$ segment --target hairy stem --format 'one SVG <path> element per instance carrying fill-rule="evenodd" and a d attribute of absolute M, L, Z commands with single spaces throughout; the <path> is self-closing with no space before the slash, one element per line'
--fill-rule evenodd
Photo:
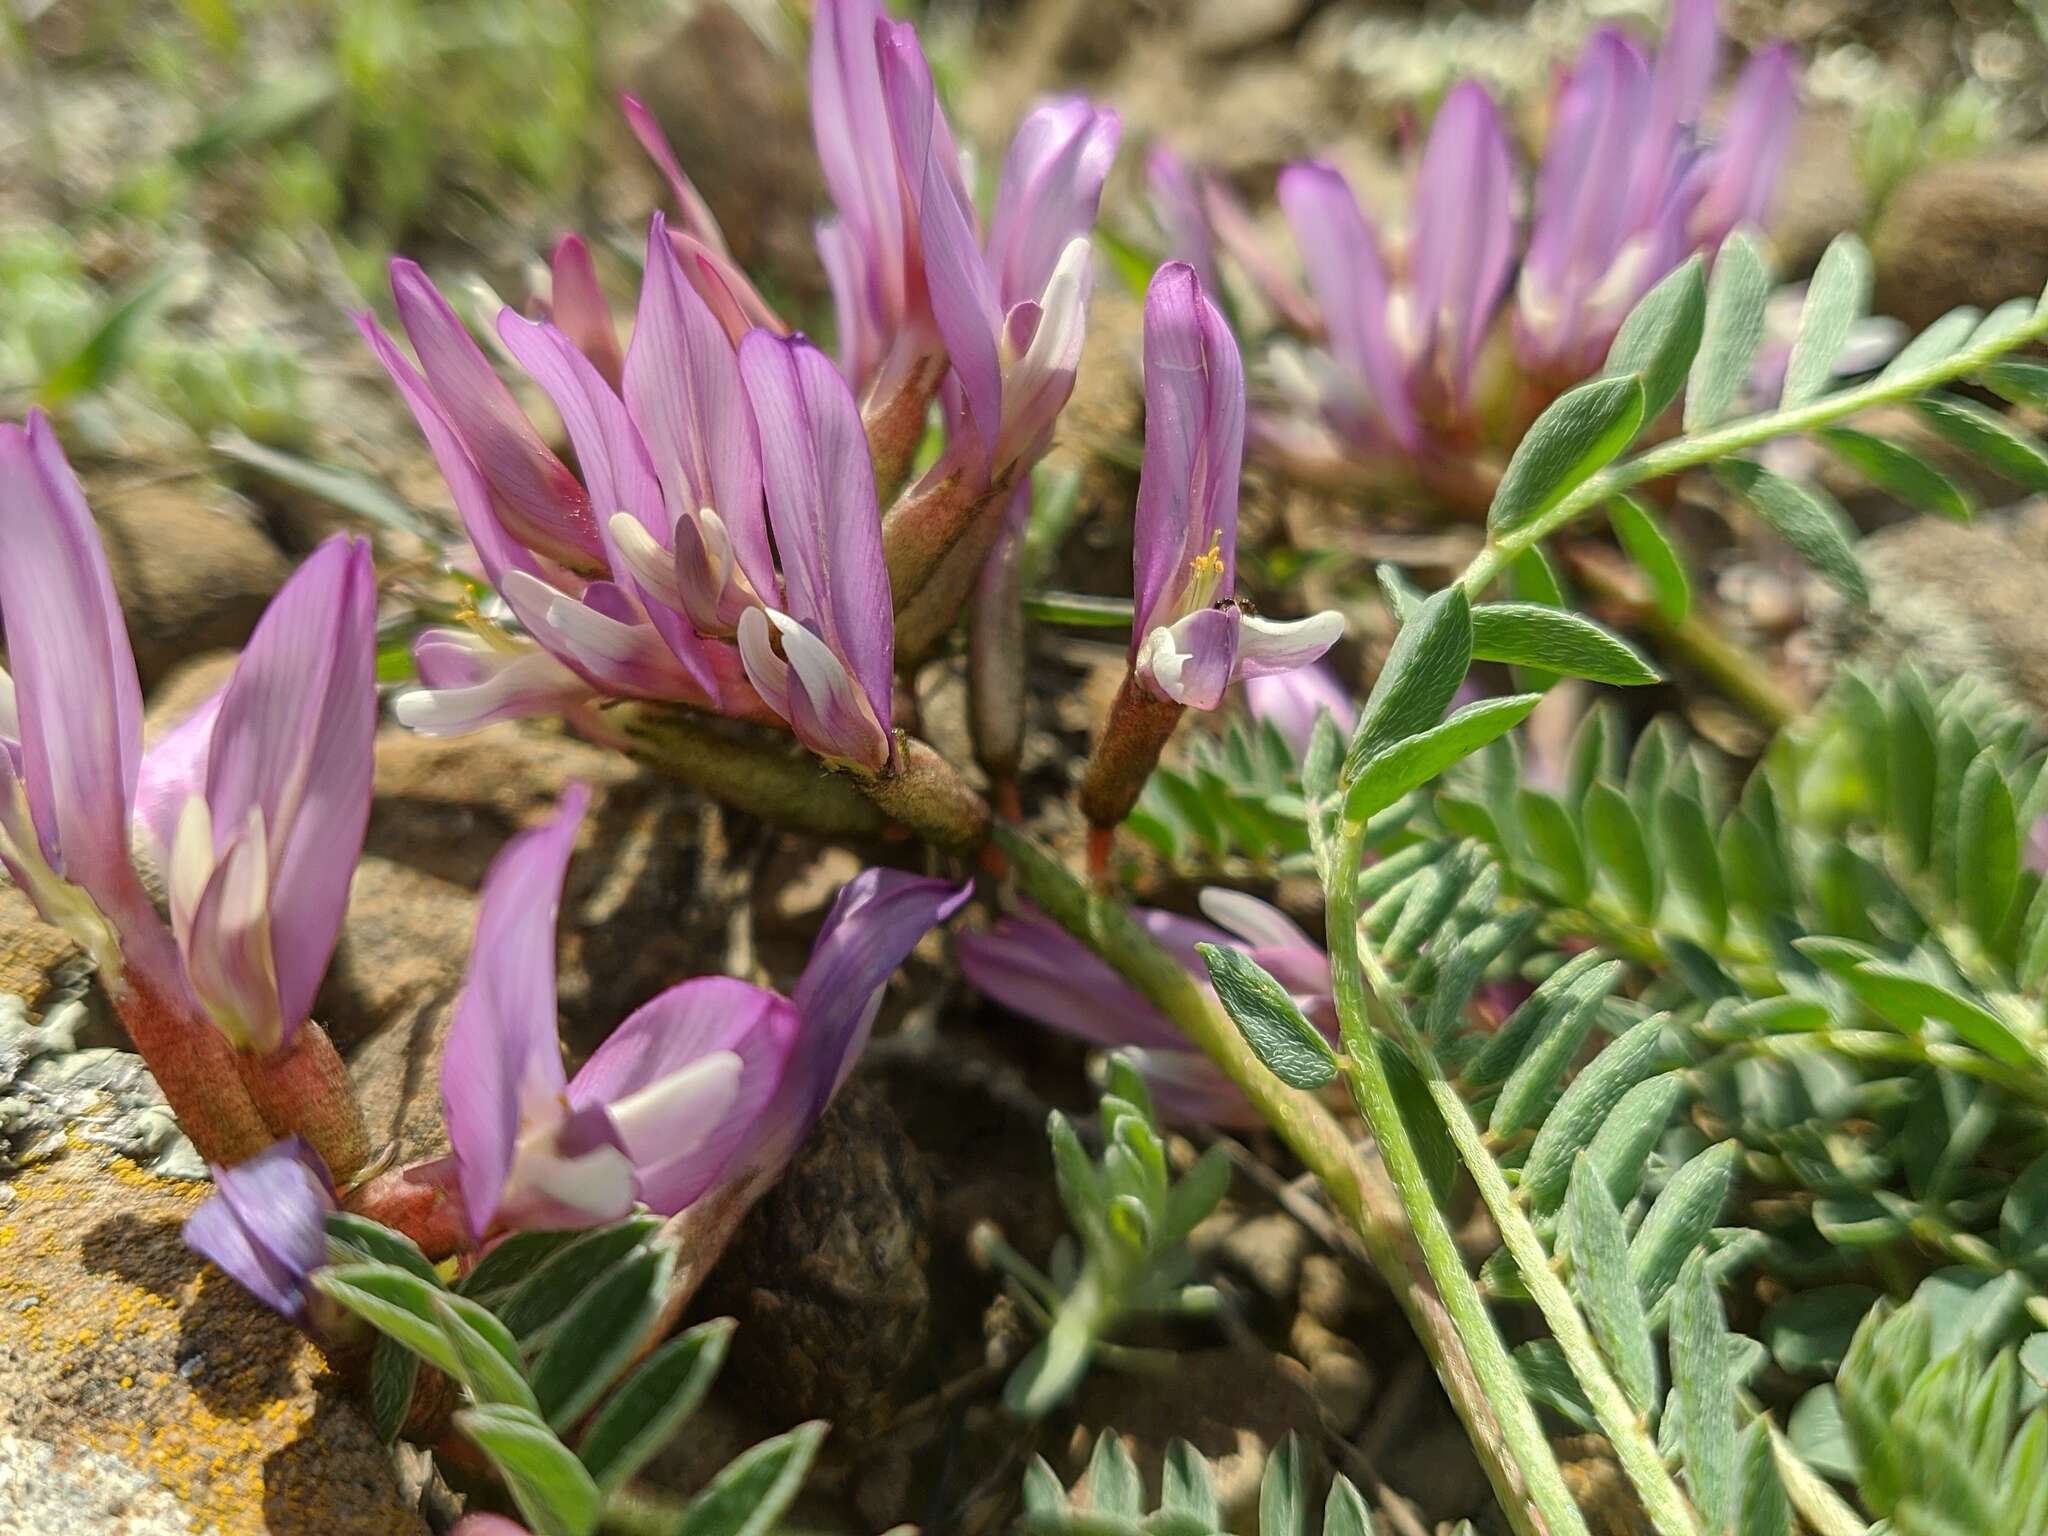
<path fill-rule="evenodd" d="M 1347 1056 L 1347 1074 L 1357 1107 L 1374 1135 L 1430 1276 L 1494 1412 L 1507 1448 L 1527 1487 L 1528 1496 L 1552 1531 L 1577 1535 L 1587 1531 L 1518 1371 L 1466 1266 L 1399 1109 L 1375 1041 L 1375 1016 L 1384 1010 L 1375 1002 L 1361 958 L 1356 871 L 1362 859 L 1363 826 L 1347 826 L 1326 859 L 1327 938 L 1334 995 Z M 1512 1508 L 1511 1494 L 1495 1484 L 1502 1506 Z"/>
<path fill-rule="evenodd" d="M 1838 391 L 1797 408 L 1740 419 L 1711 430 L 1672 439 L 1596 472 L 1544 513 L 1516 527 L 1490 532 L 1487 544 L 1460 578 L 1468 596 L 1477 601 L 1501 569 L 1527 550 L 1614 495 L 1632 487 L 1743 452 L 1780 437 L 1807 433 L 1873 407 L 1909 401 L 1940 385 L 1972 373 L 2048 332 L 2048 304 L 2043 304 L 2020 326 L 1965 348 L 1916 371 L 1894 378 L 1881 377 L 1856 388 Z"/>
<path fill-rule="evenodd" d="M 828 838 L 871 838 L 886 830 L 888 823 L 882 812 L 848 780 L 833 775 L 809 753 L 791 743 L 772 742 L 752 732 L 676 708 L 647 704 L 629 704 L 607 712 L 604 723 L 617 732 L 634 759 L 723 803 L 791 828 Z"/>
<path fill-rule="evenodd" d="M 1373 1027 L 1397 1036 L 1424 1078 L 1431 1098 L 1545 1321 L 1657 1530 L 1665 1536 L 1703 1536 L 1698 1516 L 1666 1467 L 1642 1412 L 1630 1402 L 1609 1368 L 1576 1301 L 1552 1267 L 1547 1247 L 1510 1187 L 1462 1097 L 1444 1075 L 1434 1052 L 1416 1029 L 1377 961 L 1351 940 L 1364 981 L 1362 1000 Z M 1332 960 L 1338 947 L 1333 926 Z"/>
<path fill-rule="evenodd" d="M 1398 1200 L 1382 1172 L 1361 1157 L 1337 1119 L 1314 1097 L 1286 1087 L 1259 1062 L 1210 993 L 1144 932 L 1121 905 L 1092 891 L 1030 836 L 1000 823 L 991 832 L 1023 895 L 1132 983 L 1232 1080 L 1269 1126 L 1317 1178 L 1402 1307 L 1444 1385 L 1517 1536 L 1584 1536 L 1585 1527 L 1563 1486 L 1554 1458 L 1531 1417 L 1534 1446 L 1548 1466 L 1552 1485 L 1538 1499 L 1527 1483 L 1537 1475 L 1501 1420 L 1503 1408 L 1528 1407 L 1510 1362 L 1511 1394 L 1502 1398 L 1476 1367 L 1461 1327 L 1428 1277 L 1428 1267 Z"/>

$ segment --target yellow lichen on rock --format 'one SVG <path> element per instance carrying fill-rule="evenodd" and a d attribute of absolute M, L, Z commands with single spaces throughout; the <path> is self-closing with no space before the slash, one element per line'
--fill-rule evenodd
<path fill-rule="evenodd" d="M 392 1462 L 311 1343 L 185 1249 L 178 1228 L 205 1192 L 204 1186 L 152 1177 L 126 1161 L 77 1146 L 67 1155 L 21 1174 L 0 1235 L 0 1426 L 54 1448 L 56 1476 L 71 1486 L 146 1484 L 168 1496 L 193 1530 L 231 1536 L 409 1536 L 426 1528 L 401 1491 Z M 82 1521 L 96 1514 L 88 1503 L 77 1510 Z"/>

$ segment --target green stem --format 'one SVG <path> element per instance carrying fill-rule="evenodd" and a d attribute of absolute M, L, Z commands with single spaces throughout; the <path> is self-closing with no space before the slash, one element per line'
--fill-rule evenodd
<path fill-rule="evenodd" d="M 1543 1240 L 1513 1192 L 1457 1088 L 1445 1078 L 1435 1054 L 1416 1029 L 1374 956 L 1356 942 L 1355 933 L 1349 943 L 1363 979 L 1362 1000 L 1373 1028 L 1397 1036 L 1424 1077 L 1427 1089 L 1519 1272 L 1656 1529 L 1665 1536 L 1703 1536 L 1698 1517 L 1666 1466 L 1641 1410 L 1632 1404 L 1609 1368 L 1577 1304 L 1553 1267 Z M 1334 897 L 1331 926 L 1333 964 L 1339 944 Z M 1429 1199 L 1426 1182 L 1419 1187 L 1425 1200 Z"/>
<path fill-rule="evenodd" d="M 1406 1213 L 1425 1264 L 1501 1426 L 1503 1437 L 1544 1520 L 1558 1533 L 1587 1531 L 1517 1369 L 1495 1326 L 1432 1191 L 1376 1047 L 1373 1019 L 1376 1010 L 1361 956 L 1356 870 L 1362 859 L 1363 827 L 1347 825 L 1324 868 L 1335 876 L 1326 881 L 1328 947 L 1334 995 L 1348 1061 L 1347 1075 L 1355 1102 L 1372 1133 Z M 1510 1504 L 1509 1492 L 1496 1486 L 1504 1507 Z"/>
<path fill-rule="evenodd" d="M 1337 1120 L 1312 1096 L 1286 1087 L 1257 1060 L 1215 1000 L 1115 902 L 1088 888 L 1028 834 L 1000 822 L 991 833 L 1023 896 L 1132 983 L 1231 1079 L 1263 1119 L 1319 1181 L 1404 1310 L 1434 1366 L 1517 1536 L 1584 1536 L 1585 1530 L 1511 1363 L 1480 1306 L 1477 1317 L 1498 1358 L 1491 1373 L 1481 1374 L 1468 1333 L 1478 1299 L 1452 1243 L 1450 1269 L 1463 1284 L 1464 1324 L 1460 1322 L 1418 1246 L 1418 1237 L 1385 1178 L 1362 1159 Z M 1429 1207 L 1437 1229 L 1449 1241 L 1441 1216 Z"/>
<path fill-rule="evenodd" d="M 1709 431 L 1676 438 L 1596 472 L 1540 516 L 1510 529 L 1490 531 L 1486 545 L 1460 578 L 1468 596 L 1476 601 L 1506 564 L 1615 494 L 1644 483 L 1728 457 L 1780 437 L 1806 433 L 1870 408 L 1910 400 L 1941 384 L 1968 375 L 2048 332 L 2048 304 L 2043 305 L 2021 326 L 1968 347 L 1915 372 L 1895 378 L 1881 377 L 1864 385 L 1830 394 L 1799 408 L 1742 419 Z"/>

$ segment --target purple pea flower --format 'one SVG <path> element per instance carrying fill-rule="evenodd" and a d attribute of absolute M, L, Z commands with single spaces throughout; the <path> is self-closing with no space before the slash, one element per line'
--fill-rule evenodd
<path fill-rule="evenodd" d="M 695 978 L 661 994 L 625 1020 L 572 1079 L 563 1073 L 555 1024 L 554 930 L 566 867 L 587 799 L 581 786 L 571 789 L 555 819 L 509 843 L 486 877 L 469 969 L 444 1052 L 441 1080 L 444 1115 L 471 1238 L 510 1228 L 588 1226 L 615 1219 L 639 1204 L 671 1216 L 717 1190 L 724 1209 L 743 1209 L 780 1171 L 838 1088 L 864 1044 L 884 984 L 927 930 L 959 908 L 969 889 L 874 869 L 847 883 L 827 920 L 793 998 L 726 977 Z"/>
<path fill-rule="evenodd" d="M 769 516 L 783 559 L 787 609 L 750 607 L 738 630 L 742 658 L 755 688 L 805 745 L 824 758 L 880 773 L 896 756 L 891 728 L 894 637 L 889 579 L 883 556 L 873 473 L 857 407 L 842 377 L 808 341 L 756 332 L 740 348 L 740 373 L 759 437 Z"/>
<path fill-rule="evenodd" d="M 0 686 L 0 858 L 47 920 L 69 932 L 96 960 L 109 996 L 187 1133 L 211 1161 L 234 1164 L 290 1131 L 304 1130 L 333 1168 L 352 1174 L 367 1154 L 366 1133 L 333 1044 L 305 1017 L 333 947 L 367 816 L 374 726 L 374 592 L 366 545 L 340 537 L 326 543 L 272 601 L 226 689 L 146 756 L 140 750 L 140 690 L 100 541 L 80 489 L 45 419 L 33 414 L 25 427 L 0 426 L 0 522 L 9 556 L 0 566 L 0 599 L 15 676 Z M 131 861 L 131 826 L 137 818 L 167 858 L 171 928 L 157 914 Z"/>
<path fill-rule="evenodd" d="M 1653 60 L 1622 32 L 1608 27 L 1595 33 L 1559 88 L 1535 193 L 1532 227 L 1516 300 L 1516 345 L 1525 370 L 1569 383 L 1597 367 L 1622 320 L 1647 289 L 1696 249 L 1714 249 L 1738 222 L 1761 217 L 1781 163 L 1796 104 L 1797 84 L 1787 49 L 1771 49 L 1752 58 L 1738 80 L 1719 144 L 1702 143 L 1698 131 L 1721 48 L 1712 0 L 1679 0 L 1662 46 Z"/>
<path fill-rule="evenodd" d="M 1099 957 L 1056 925 L 1039 917 L 1006 917 L 986 933 L 962 935 L 957 947 L 963 972 L 978 989 L 1010 1010 L 1098 1047 L 1130 1053 L 1164 1113 L 1179 1121 L 1225 1125 L 1252 1124 L 1258 1117 L 1226 1077 L 1161 1012 Z M 1336 1024 L 1327 957 L 1308 935 L 1276 908 L 1243 893 L 1213 887 L 1200 894 L 1206 922 L 1155 910 L 1137 909 L 1132 914 L 1142 927 L 1206 988 L 1208 973 L 1195 948 L 1203 942 L 1243 948 L 1287 988 L 1311 1020 L 1334 1040 Z"/>
<path fill-rule="evenodd" d="M 1152 147 L 1145 160 L 1148 196 L 1153 215 L 1164 235 L 1167 257 L 1191 266 L 1206 291 L 1218 291 L 1215 255 L 1216 238 L 1204 202 L 1203 174 L 1162 143 Z"/>
<path fill-rule="evenodd" d="M 222 1270 L 256 1298 L 292 1322 L 303 1321 L 311 1295 L 308 1280 L 327 1260 L 326 1216 L 339 1207 L 325 1167 L 305 1139 L 294 1137 L 279 1141 L 236 1167 L 213 1167 L 216 1190 L 186 1221 L 181 1232 L 186 1245 Z"/>
<path fill-rule="evenodd" d="M 144 967 L 140 981 L 162 993 L 181 991 L 174 954 L 130 860 L 129 824 L 141 768 L 141 695 L 135 665 L 97 528 L 46 416 L 31 411 L 25 426 L 0 423 L 0 607 L 13 675 L 0 674 L 0 859 L 45 920 L 65 931 L 95 960 L 109 990 L 119 995 L 130 958 Z"/>
<path fill-rule="evenodd" d="M 515 618 L 562 670 L 487 654 L 454 631 L 430 631 L 418 647 L 425 692 L 401 702 L 401 716 L 416 727 L 447 732 L 596 697 L 670 699 L 745 718 L 765 715 L 730 640 L 742 608 L 775 595 L 754 439 L 729 335 L 682 271 L 660 214 L 650 227 L 639 316 L 614 389 L 593 315 L 578 319 L 582 342 L 560 327 L 501 311 L 497 326 L 504 345 L 554 403 L 578 457 L 581 482 L 546 447 L 453 312 L 416 265 L 394 261 L 391 274 L 399 315 L 421 363 L 416 371 L 366 315 L 357 323 L 412 409 L 437 459 L 483 569 Z"/>
<path fill-rule="evenodd" d="M 1469 411 L 1472 370 L 1506 288 L 1514 254 L 1513 159 L 1497 108 L 1483 87 L 1469 80 L 1453 88 L 1436 115 L 1419 172 L 1405 287 L 1395 285 L 1379 236 L 1338 169 L 1323 162 L 1302 162 L 1283 170 L 1276 193 L 1301 252 L 1330 350 L 1310 392 L 1328 428 L 1340 442 L 1417 452 L 1423 446 L 1426 417 L 1457 421 Z"/>
<path fill-rule="evenodd" d="M 1021 125 L 1003 167 L 987 251 L 977 247 L 975 211 L 960 175 L 959 159 L 912 25 L 883 22 L 875 30 L 891 129 L 916 225 L 932 319 L 956 382 L 950 413 L 978 485 L 999 482 L 1041 452 L 1072 389 L 1092 282 L 1092 257 L 1087 237 L 1120 133 L 1119 119 L 1074 97 L 1041 105 Z"/>
<path fill-rule="evenodd" d="M 1347 739 L 1356 724 L 1357 705 L 1326 664 L 1316 663 L 1289 672 L 1251 678 L 1245 684 L 1245 703 L 1254 720 L 1273 726 L 1298 755 L 1306 751 L 1319 715 L 1327 711 Z"/>
<path fill-rule="evenodd" d="M 1342 616 L 1331 610 L 1297 622 L 1266 621 L 1233 598 L 1239 476 L 1244 442 L 1244 381 L 1235 340 L 1190 267 L 1175 262 L 1159 269 L 1147 293 L 1144 324 L 1146 428 L 1135 524 L 1135 607 L 1131 671 L 1155 696 L 1192 708 L 1214 709 L 1231 681 L 1292 670 L 1316 660 L 1342 635 Z"/>
<path fill-rule="evenodd" d="M 172 927 L 193 993 L 214 1022 L 238 1047 L 266 1055 L 285 1047 L 304 1023 L 335 945 L 370 811 L 377 703 L 374 679 L 375 581 L 366 542 L 339 536 L 324 543 L 294 574 L 265 611 L 222 693 L 166 738 L 146 763 L 136 814 L 167 855 L 166 882 Z"/>

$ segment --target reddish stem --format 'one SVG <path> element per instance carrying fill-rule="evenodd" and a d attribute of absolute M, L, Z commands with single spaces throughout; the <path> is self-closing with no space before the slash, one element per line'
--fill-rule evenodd
<path fill-rule="evenodd" d="M 209 1163 L 229 1167 L 255 1155 L 277 1139 L 244 1085 L 237 1061 L 238 1053 L 207 1019 L 167 999 L 132 968 L 124 985 L 117 988 L 114 1003 L 134 1047 L 143 1058 L 185 1134 Z"/>
<path fill-rule="evenodd" d="M 348 1183 L 368 1162 L 370 1150 L 363 1114 L 345 1066 L 329 1036 L 317 1023 L 307 1020 L 286 1046 L 266 1056 L 236 1051 L 236 1064 L 251 1099 L 276 1137 L 302 1134 L 320 1155 L 337 1183 Z"/>

